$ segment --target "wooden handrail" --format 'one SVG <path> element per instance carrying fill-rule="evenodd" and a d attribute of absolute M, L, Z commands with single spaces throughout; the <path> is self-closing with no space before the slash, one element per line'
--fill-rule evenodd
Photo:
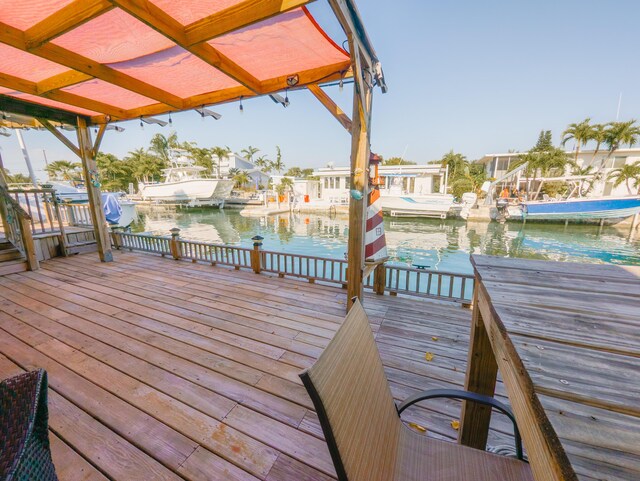
<path fill-rule="evenodd" d="M 264 272 L 306 279 L 312 283 L 317 281 L 347 286 L 347 261 L 343 259 L 264 250 L 254 244 L 254 248 L 209 243 L 200 241 L 180 239 L 178 230 L 174 230 L 172 237 L 116 232 L 112 232 L 113 245 L 117 249 L 125 249 L 149 252 L 186 260 L 231 266 L 237 269 L 252 269 L 255 273 Z M 474 279 L 473 275 L 451 272 L 381 264 L 378 268 L 363 279 L 365 288 L 373 289 L 378 295 L 387 292 L 393 295 L 399 294 L 440 299 L 461 303 L 465 305 L 471 303 Z"/>
<path fill-rule="evenodd" d="M 9 192 L 4 186 L 0 185 L 0 195 L 3 199 L 2 218 L 7 238 L 20 252 L 25 257 L 27 264 L 29 270 L 38 270 L 39 264 L 35 250 L 35 246 L 31 229 L 32 218 L 21 206 L 17 201 L 10 196 Z"/>

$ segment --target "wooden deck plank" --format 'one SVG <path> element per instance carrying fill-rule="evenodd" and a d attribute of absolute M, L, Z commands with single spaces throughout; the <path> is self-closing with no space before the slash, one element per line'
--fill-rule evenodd
<path fill-rule="evenodd" d="M 152 255 L 115 252 L 115 262 L 103 265 L 92 254 L 43 261 L 41 271 L 15 274 L 0 279 L 0 328 L 12 341 L 0 340 L 0 353 L 17 357 L 25 367 L 41 365 L 49 370 L 52 392 L 145 456 L 180 478 L 285 481 L 327 481 L 335 475 L 313 406 L 297 376 L 299 371 L 314 362 L 342 322 L 346 298 L 344 289 L 297 280 L 176 261 Z M 367 296 L 367 303 L 394 397 L 399 400 L 424 388 L 461 386 L 466 362 L 470 311 L 449 303 L 394 297 Z M 460 403 L 435 400 L 407 411 L 406 420 L 427 426 L 430 436 L 453 441 L 457 435 L 450 423 L 460 415 Z M 491 444 L 511 444 L 510 423 L 496 416 L 489 437 Z M 80 437 L 60 438 L 63 444 L 91 466 L 97 453 L 81 450 Z M 252 460 L 232 450 L 241 443 L 251 447 Z M 134 479 L 123 474 L 103 472 L 112 479 Z M 426 350 L 436 354 L 432 362 L 424 360 Z"/>

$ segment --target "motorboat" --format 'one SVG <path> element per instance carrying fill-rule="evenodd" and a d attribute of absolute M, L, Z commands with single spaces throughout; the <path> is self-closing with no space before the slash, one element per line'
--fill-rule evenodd
<path fill-rule="evenodd" d="M 394 217 L 433 217 L 445 219 L 454 203 L 454 195 L 441 193 L 422 193 L 413 179 L 417 178 L 417 174 L 381 174 L 386 183 L 380 187 L 380 195 L 382 210 Z"/>
<path fill-rule="evenodd" d="M 143 200 L 170 203 L 183 203 L 191 206 L 206 205 L 221 205 L 229 197 L 234 186 L 233 180 L 203 177 L 203 173 L 208 169 L 204 167 L 194 165 L 193 160 L 186 155 L 186 151 L 174 150 L 171 155 L 171 167 L 163 169 L 164 181 L 159 183 L 148 183 L 140 182 L 139 187 L 139 193 Z"/>
<path fill-rule="evenodd" d="M 588 220 L 611 219 L 620 219 L 632 216 L 640 212 L 640 196 L 627 196 L 623 197 L 589 197 L 562 199 L 549 199 L 537 201 L 525 201 L 521 203 L 522 215 L 523 219 L 558 220 Z"/>

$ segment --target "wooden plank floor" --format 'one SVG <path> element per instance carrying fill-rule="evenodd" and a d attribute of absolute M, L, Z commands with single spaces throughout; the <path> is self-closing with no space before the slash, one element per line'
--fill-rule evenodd
<path fill-rule="evenodd" d="M 54 459 L 61 480 L 138 480 L 161 479 L 298 481 L 331 479 L 336 476 L 312 405 L 297 375 L 312 364 L 343 320 L 346 296 L 343 289 L 247 272 L 176 261 L 145 254 L 116 252 L 114 263 L 102 264 L 91 254 L 43 261 L 40 271 L 0 276 L 0 379 L 39 366 L 49 372 L 50 433 Z M 367 295 L 365 302 L 394 395 L 399 401 L 421 389 L 461 386 L 464 379 L 471 311 L 452 304 L 409 298 Z M 428 435 L 451 440 L 458 435 L 450 423 L 460 416 L 459 402 L 439 400 L 408 410 L 402 419 L 427 427 Z M 500 416 L 493 416 L 490 444 L 511 444 L 511 426 Z M 425 360 L 425 352 L 433 353 L 432 361 Z"/>

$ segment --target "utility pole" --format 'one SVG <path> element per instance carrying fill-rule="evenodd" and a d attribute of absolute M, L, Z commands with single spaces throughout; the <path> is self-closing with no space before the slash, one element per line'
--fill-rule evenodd
<path fill-rule="evenodd" d="M 29 175 L 33 184 L 34 188 L 37 188 L 37 181 L 33 169 L 29 155 L 25 145 L 21 130 L 19 129 L 14 129 L 19 142 L 20 147 L 28 169 Z"/>

